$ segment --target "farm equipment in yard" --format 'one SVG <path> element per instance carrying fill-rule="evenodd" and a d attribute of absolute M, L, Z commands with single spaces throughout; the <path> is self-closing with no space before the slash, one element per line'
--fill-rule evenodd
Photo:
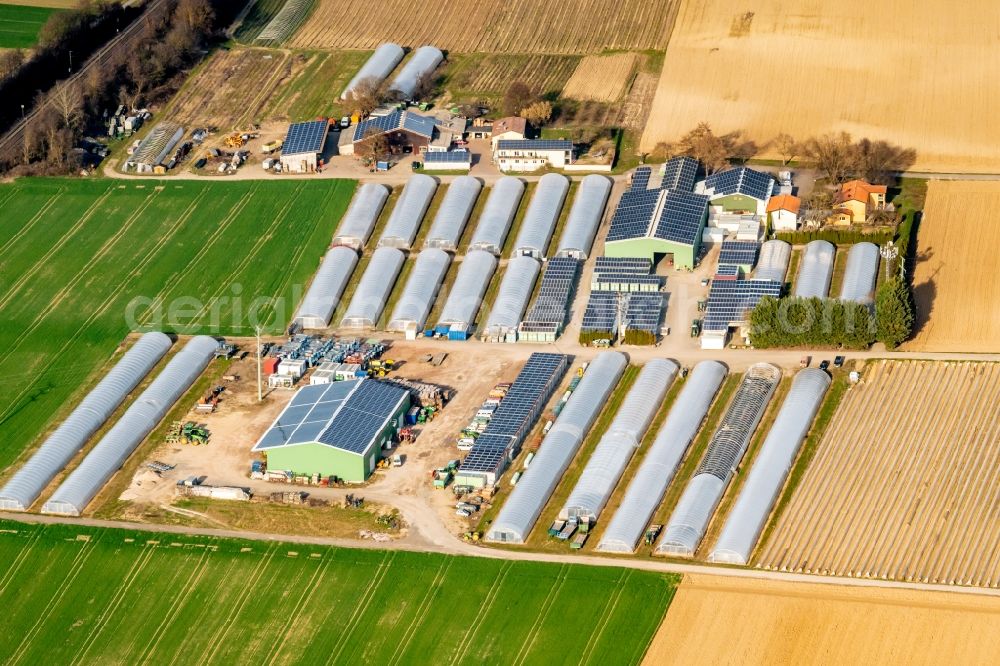
<path fill-rule="evenodd" d="M 199 400 L 195 407 L 195 411 L 202 413 L 211 413 L 216 410 L 220 401 L 220 394 L 225 390 L 225 386 L 216 386 L 212 391 L 201 398 Z"/>
<path fill-rule="evenodd" d="M 434 471 L 433 482 L 433 487 L 436 489 L 445 489 L 452 479 L 453 473 L 451 469 L 447 467 L 443 468 L 440 468 Z"/>
<path fill-rule="evenodd" d="M 662 525 L 658 524 L 652 524 L 645 533 L 644 540 L 645 545 L 652 545 L 655 541 L 659 535 L 662 530 Z"/>
<path fill-rule="evenodd" d="M 364 504 L 364 497 L 357 497 L 352 494 L 348 494 L 345 498 L 345 506 L 348 508 L 363 508 Z"/>
<path fill-rule="evenodd" d="M 226 147 L 233 148 L 240 148 L 244 146 L 246 142 L 246 136 L 239 133 L 234 133 L 227 136 L 224 141 Z"/>
<path fill-rule="evenodd" d="M 569 540 L 577 530 L 578 524 L 574 518 L 565 523 L 564 527 L 562 528 L 556 536 L 557 539 L 564 541 Z"/>
<path fill-rule="evenodd" d="M 562 519 L 556 519 L 552 524 L 548 530 L 548 535 L 555 537 L 559 535 L 566 526 L 567 521 Z"/>
<path fill-rule="evenodd" d="M 570 548 L 574 550 L 580 550 L 586 542 L 589 537 L 589 533 L 581 530 L 581 531 L 577 533 L 570 543 Z"/>
<path fill-rule="evenodd" d="M 194 422 L 189 421 L 183 425 L 181 433 L 186 443 L 197 445 L 207 444 L 210 434 L 206 428 Z"/>

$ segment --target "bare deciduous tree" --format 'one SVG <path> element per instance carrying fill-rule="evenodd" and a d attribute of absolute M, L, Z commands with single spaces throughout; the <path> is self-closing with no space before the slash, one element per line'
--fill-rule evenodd
<path fill-rule="evenodd" d="M 851 174 L 854 163 L 854 148 L 850 134 L 844 132 L 827 134 L 822 136 L 809 139 L 804 146 L 804 154 L 810 158 L 821 172 L 833 183 L 841 183 Z"/>
<path fill-rule="evenodd" d="M 51 94 L 50 98 L 61 119 L 63 127 L 73 129 L 80 123 L 83 117 L 83 96 L 78 85 L 74 82 L 64 81 L 56 85 Z"/>
<path fill-rule="evenodd" d="M 781 157 L 783 166 L 787 166 L 792 161 L 801 153 L 802 147 L 800 143 L 788 133 L 780 133 L 772 140 L 772 144 Z"/>
<path fill-rule="evenodd" d="M 390 97 L 387 83 L 374 77 L 367 77 L 358 82 L 350 94 L 349 97 L 356 111 L 362 115 L 366 115 L 388 99 Z"/>
<path fill-rule="evenodd" d="M 534 101 L 534 95 L 531 89 L 525 82 L 519 80 L 511 83 L 504 95 L 501 106 L 504 116 L 512 116 L 517 114 L 519 110 L 528 106 Z"/>

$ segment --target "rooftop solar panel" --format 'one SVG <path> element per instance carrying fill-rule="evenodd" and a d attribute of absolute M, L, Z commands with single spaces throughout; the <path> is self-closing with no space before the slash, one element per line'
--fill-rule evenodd
<path fill-rule="evenodd" d="M 498 141 L 497 150 L 522 150 L 526 151 L 537 150 L 572 150 L 572 142 L 568 140 L 522 139 L 507 139 Z"/>
<path fill-rule="evenodd" d="M 699 166 L 698 161 L 693 158 L 685 156 L 679 156 L 667 161 L 664 166 L 664 174 L 661 183 L 661 189 L 679 190 L 687 192 L 693 191 Z"/>
<path fill-rule="evenodd" d="M 707 303 L 703 329 L 709 331 L 723 331 L 733 326 L 745 323 L 748 311 L 757 305 L 764 296 L 780 297 L 782 284 L 766 280 L 716 280 L 712 282 Z"/>
<path fill-rule="evenodd" d="M 747 167 L 740 167 L 714 173 L 707 177 L 705 181 L 705 188 L 713 190 L 715 196 L 724 196 L 734 194 L 743 194 L 759 200 L 767 200 L 773 188 L 773 178 L 768 174 L 753 170 Z"/>
<path fill-rule="evenodd" d="M 328 130 L 328 123 L 326 119 L 291 124 L 289 128 L 282 146 L 282 155 L 290 155 L 322 152 Z"/>
<path fill-rule="evenodd" d="M 445 152 L 437 151 L 425 153 L 423 158 L 426 163 L 471 163 L 471 154 L 467 151 L 449 151 Z"/>
<path fill-rule="evenodd" d="M 585 311 L 581 327 L 581 331 L 605 331 L 614 333 L 617 327 L 619 303 L 619 296 L 616 292 L 602 291 L 591 291 Z"/>
<path fill-rule="evenodd" d="M 725 240 L 721 246 L 719 260 L 719 265 L 754 266 L 756 263 L 761 243 L 754 241 L 743 241 Z"/>
<path fill-rule="evenodd" d="M 661 214 L 653 231 L 654 236 L 661 239 L 688 245 L 694 245 L 699 241 L 708 212 L 709 200 L 707 196 L 679 191 L 668 191 L 664 197 Z"/>
<path fill-rule="evenodd" d="M 624 317 L 627 328 L 641 330 L 656 334 L 659 329 L 663 311 L 663 295 L 659 293 L 631 293 L 626 296 L 626 304 Z"/>

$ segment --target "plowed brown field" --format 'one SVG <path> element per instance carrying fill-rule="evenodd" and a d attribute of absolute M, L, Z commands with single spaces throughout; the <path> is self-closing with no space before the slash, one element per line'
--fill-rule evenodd
<path fill-rule="evenodd" d="M 995 636 L 1000 626 L 1000 598 L 976 595 L 794 583 L 698 575 L 685 576 L 643 662 L 645 666 L 716 664 L 766 665 L 785 664 L 991 664 L 1000 662 L 1000 644 L 986 637 Z"/>
<path fill-rule="evenodd" d="M 659 141 L 671 141 L 704 120 L 720 132 L 742 130 L 762 145 L 784 131 L 801 139 L 831 131 L 847 131 L 857 137 L 884 139 L 918 150 L 916 169 L 943 171 L 1000 172 L 1000 123 L 995 122 L 1000 105 L 1000 46 L 995 33 L 1000 20 L 1000 2 L 973 0 L 945 5 L 927 0 L 850 0 L 831 2 L 820 0 L 760 0 L 735 4 L 729 0 L 684 0 L 670 41 L 654 107 L 641 142 L 642 151 L 652 150 Z"/>
<path fill-rule="evenodd" d="M 566 85 L 563 92 L 564 96 L 573 99 L 588 101 L 613 102 L 617 100 L 625 93 L 635 71 L 638 55 L 634 53 L 618 53 L 613 55 L 591 56 L 584 57 L 576 68 Z"/>

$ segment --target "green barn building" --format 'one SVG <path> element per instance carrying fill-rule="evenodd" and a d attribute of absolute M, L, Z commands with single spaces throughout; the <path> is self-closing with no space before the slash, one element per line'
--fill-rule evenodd
<path fill-rule="evenodd" d="M 361 379 L 309 386 L 299 390 L 252 450 L 266 455 L 268 469 L 287 471 L 297 475 L 334 476 L 352 483 L 364 482 L 375 470 L 383 449 L 391 448 L 395 436 L 404 424 L 405 415 L 410 406 L 410 394 L 407 389 L 385 382 L 369 379 Z"/>

